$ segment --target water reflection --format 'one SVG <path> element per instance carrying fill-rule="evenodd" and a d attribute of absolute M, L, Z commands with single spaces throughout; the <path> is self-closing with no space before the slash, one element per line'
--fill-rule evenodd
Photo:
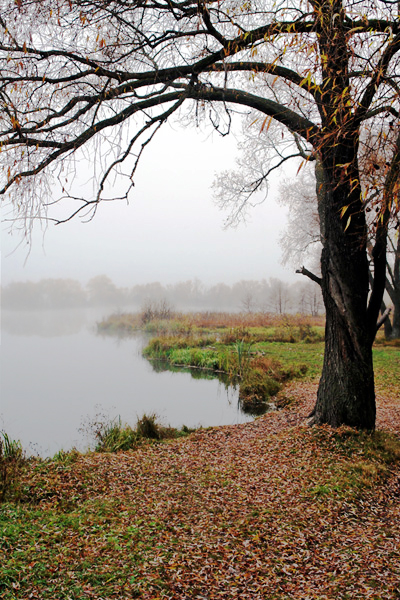
<path fill-rule="evenodd" d="M 208 370 L 192 367 L 185 367 L 173 365 L 164 360 L 158 359 L 148 359 L 152 366 L 154 371 L 158 373 L 166 371 L 177 373 L 189 373 L 193 379 L 201 380 L 205 379 L 210 380 L 216 379 L 224 386 L 228 396 L 231 389 L 239 392 L 239 381 L 234 381 L 225 373 Z M 238 392 L 237 401 L 237 410 L 242 413 L 254 417 L 259 416 L 267 412 L 276 408 L 275 404 L 271 402 L 256 402 L 246 401 L 240 398 L 240 394 Z"/>
<path fill-rule="evenodd" d="M 6 310 L 2 310 L 1 321 L 1 327 L 2 333 L 7 333 L 14 336 L 36 336 L 45 338 L 52 337 L 57 337 L 76 334 L 92 325 L 97 320 L 98 316 L 103 314 L 103 309 L 77 309 L 73 310 L 59 309 L 50 311 L 40 310 L 30 311 L 18 310 L 14 311 Z"/>

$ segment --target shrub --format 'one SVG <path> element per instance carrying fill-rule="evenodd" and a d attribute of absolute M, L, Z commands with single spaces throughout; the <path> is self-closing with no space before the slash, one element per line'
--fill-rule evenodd
<path fill-rule="evenodd" d="M 134 449 L 145 440 L 157 441 L 185 436 L 195 430 L 184 426 L 180 429 L 162 425 L 157 422 L 157 415 L 153 413 L 149 415 L 144 414 L 141 418 L 138 419 L 134 430 L 130 425 L 122 423 L 119 416 L 118 419 L 98 421 L 91 424 L 91 428 L 96 440 L 95 452 L 109 452 L 126 451 Z"/>
<path fill-rule="evenodd" d="M 280 385 L 276 380 L 271 378 L 262 371 L 258 369 L 252 369 L 240 383 L 239 394 L 239 398 L 246 401 L 248 403 L 250 402 L 259 404 L 264 403 L 272 396 L 276 395 L 280 389 Z"/>
<path fill-rule="evenodd" d="M 55 454 L 53 458 L 54 461 L 63 464 L 63 465 L 67 465 L 75 463 L 81 455 L 81 453 L 75 448 L 70 449 L 72 450 L 66 451 L 62 449 Z"/>
<path fill-rule="evenodd" d="M 166 299 L 162 299 L 157 302 L 148 300 L 147 300 L 143 306 L 140 312 L 140 320 L 143 325 L 156 320 L 168 320 L 173 319 L 175 315 L 174 311 L 172 307 Z"/>
<path fill-rule="evenodd" d="M 122 425 L 120 417 L 109 422 L 98 422 L 94 424 L 95 427 L 94 432 L 96 441 L 95 452 L 115 452 L 121 450 L 129 450 L 133 448 L 137 445 L 138 437 L 136 431 L 126 425 Z"/>
<path fill-rule="evenodd" d="M 237 327 L 232 328 L 228 331 L 221 333 L 221 342 L 224 344 L 234 344 L 238 342 L 250 342 L 251 336 L 248 328 L 242 325 Z"/>
<path fill-rule="evenodd" d="M 160 427 L 156 421 L 157 417 L 154 413 L 150 415 L 144 414 L 142 418 L 138 419 L 136 429 L 137 436 L 147 439 L 160 439 L 161 437 Z"/>

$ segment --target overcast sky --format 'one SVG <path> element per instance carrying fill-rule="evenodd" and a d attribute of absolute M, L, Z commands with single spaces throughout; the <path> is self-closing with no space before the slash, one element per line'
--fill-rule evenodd
<path fill-rule="evenodd" d="M 27 258 L 27 248 L 24 243 L 15 250 L 20 240 L 18 236 L 2 231 L 1 246 L 3 286 L 12 281 L 38 280 L 44 278 L 75 278 L 84 283 L 94 276 L 106 273 L 118 286 L 130 286 L 159 280 L 162 284 L 197 278 L 208 285 L 218 282 L 232 283 L 244 279 L 259 279 L 275 277 L 290 281 L 297 280 L 292 269 L 282 267 L 278 238 L 285 226 L 287 211 L 275 203 L 278 180 L 271 187 L 267 201 L 251 210 L 247 223 L 233 229 L 224 230 L 224 222 L 228 215 L 215 206 L 211 187 L 215 174 L 222 170 L 234 167 L 237 154 L 236 141 L 233 136 L 221 137 L 214 133 L 211 137 L 194 129 L 178 129 L 167 124 L 148 148 L 142 160 L 135 180 L 136 184 L 130 205 L 122 202 L 102 203 L 93 221 L 84 224 L 77 219 L 62 225 L 49 225 L 44 237 L 38 226 L 34 234 L 32 250 Z M 81 164 L 79 171 L 84 182 L 85 165 Z"/>

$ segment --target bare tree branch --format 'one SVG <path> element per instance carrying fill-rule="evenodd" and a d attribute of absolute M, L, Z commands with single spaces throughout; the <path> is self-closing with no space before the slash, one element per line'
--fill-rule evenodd
<path fill-rule="evenodd" d="M 316 283 L 321 286 L 322 282 L 322 279 L 311 272 L 303 266 L 295 272 L 306 276 L 310 279 Z"/>

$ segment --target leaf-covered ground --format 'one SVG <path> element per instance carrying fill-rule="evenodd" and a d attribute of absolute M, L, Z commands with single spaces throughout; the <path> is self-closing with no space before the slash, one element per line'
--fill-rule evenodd
<path fill-rule="evenodd" d="M 146 445 L 127 453 L 72 455 L 69 459 L 32 463 L 24 478 L 25 503 L 1 506 L 0 599 L 113 599 L 233 599 L 266 600 L 351 599 L 400 600 L 400 468 L 393 456 L 400 457 L 397 440 L 377 432 L 373 437 L 348 429 L 308 428 L 306 418 L 315 398 L 316 383 L 293 382 L 285 392 L 291 403 L 288 409 L 270 413 L 249 424 L 201 430 L 184 439 Z M 400 433 L 400 396 L 378 389 L 378 428 Z"/>

